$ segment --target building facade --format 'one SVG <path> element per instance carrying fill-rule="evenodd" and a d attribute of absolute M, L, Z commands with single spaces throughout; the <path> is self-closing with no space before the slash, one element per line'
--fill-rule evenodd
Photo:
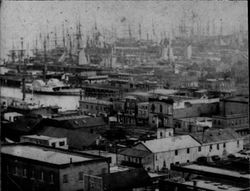
<path fill-rule="evenodd" d="M 213 116 L 213 127 L 218 128 L 241 128 L 248 127 L 249 125 L 249 107 L 248 96 L 234 96 L 236 97 L 231 97 L 220 100 L 219 114 Z"/>
<path fill-rule="evenodd" d="M 102 100 L 94 98 L 82 98 L 79 102 L 79 109 L 83 112 L 89 114 L 94 114 L 98 116 L 101 115 L 108 115 L 110 113 L 112 104 L 111 102 L 104 100 Z"/>
<path fill-rule="evenodd" d="M 2 165 L 2 189 L 8 191 L 17 190 L 38 191 L 42 190 L 57 191 L 69 191 L 84 190 L 84 174 L 96 175 L 100 174 L 109 173 L 109 159 L 102 157 L 93 155 L 67 151 L 63 149 L 59 149 L 43 146 L 24 143 L 22 144 L 16 144 L 2 145 L 1 149 Z"/>

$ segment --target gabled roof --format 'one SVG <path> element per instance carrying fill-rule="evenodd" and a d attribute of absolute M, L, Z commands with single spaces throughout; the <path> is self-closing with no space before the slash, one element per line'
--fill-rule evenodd
<path fill-rule="evenodd" d="M 179 135 L 181 136 L 167 137 L 168 138 L 150 140 L 145 142 L 141 142 L 144 146 L 154 153 L 162 152 L 166 152 L 174 150 L 184 149 L 187 148 L 200 146 L 200 143 L 198 142 L 189 135 Z"/>
<path fill-rule="evenodd" d="M 133 148 L 127 148 L 123 150 L 118 154 L 122 155 L 136 157 L 142 158 L 147 156 L 151 153 L 148 151 L 140 150 Z"/>
<path fill-rule="evenodd" d="M 97 134 L 92 134 L 87 132 L 76 130 L 61 128 L 54 127 L 50 126 L 46 127 L 44 127 L 44 129 L 38 134 L 53 137 L 61 138 L 65 137 L 67 138 L 69 147 L 73 148 L 82 149 L 83 147 L 87 147 L 92 145 L 95 144 L 97 138 L 101 136 Z"/>
<path fill-rule="evenodd" d="M 215 143 L 224 142 L 232 140 L 235 140 L 242 139 L 242 137 L 236 133 L 233 129 L 227 128 L 228 129 L 216 130 L 209 130 L 204 132 L 204 136 L 203 133 L 203 132 L 195 133 L 189 134 L 200 143 L 203 144 Z"/>

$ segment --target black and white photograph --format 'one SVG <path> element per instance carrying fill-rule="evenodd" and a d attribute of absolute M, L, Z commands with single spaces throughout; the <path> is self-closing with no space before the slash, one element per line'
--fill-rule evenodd
<path fill-rule="evenodd" d="M 1 138 L 0 151 L 0 190 L 5 191 L 250 191 L 250 150 L 249 97 L 248 0 L 79 0 L 50 0 L 46 1 L 0 0 L 0 132 Z"/>

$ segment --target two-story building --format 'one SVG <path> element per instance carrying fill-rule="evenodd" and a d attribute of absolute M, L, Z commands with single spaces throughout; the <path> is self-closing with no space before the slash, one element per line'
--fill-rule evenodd
<path fill-rule="evenodd" d="M 193 134 L 189 134 L 202 145 L 198 148 L 197 157 L 211 157 L 216 155 L 222 158 L 225 157 L 230 154 L 240 152 L 243 148 L 243 139 L 244 138 L 239 135 L 233 130 L 228 128 L 229 129 L 217 130 L 204 130 L 204 132 L 192 133 Z"/>
<path fill-rule="evenodd" d="M 192 162 L 197 159 L 196 154 L 197 150 L 200 145 L 195 139 L 188 135 L 182 135 L 180 136 L 171 136 L 164 138 L 156 139 L 143 142 L 138 144 L 131 149 L 127 149 L 118 154 L 122 155 L 121 156 L 123 161 L 136 163 L 141 165 L 146 169 L 150 171 L 158 171 L 164 168 L 170 169 L 171 164 L 179 164 L 183 163 Z"/>
<path fill-rule="evenodd" d="M 155 97 L 157 98 L 151 97 L 153 98 L 149 98 L 149 125 L 155 127 L 159 128 L 160 127 L 173 127 L 173 103 L 174 103 L 173 99 L 165 97 Z"/>
<path fill-rule="evenodd" d="M 247 96 L 233 96 L 235 97 L 224 98 L 226 99 L 221 99 L 219 105 L 219 114 L 213 116 L 213 127 L 216 128 L 242 128 L 249 127 L 249 100 L 248 102 L 249 97 Z"/>
<path fill-rule="evenodd" d="M 110 114 L 112 106 L 112 103 L 110 101 L 97 99 L 95 98 L 81 98 L 79 102 L 79 109 L 83 112 L 87 114 L 93 114 L 98 116 L 101 115 L 106 115 Z"/>
<path fill-rule="evenodd" d="M 99 156 L 83 153 L 76 152 L 55 148 L 27 143 L 9 144 L 1 146 L 1 167 L 2 171 L 1 175 L 2 181 L 2 190 L 32 190 L 41 191 L 45 190 L 52 191 L 69 191 L 84 190 L 84 175 L 97 175 L 107 173 L 109 173 L 109 167 L 110 159 Z"/>

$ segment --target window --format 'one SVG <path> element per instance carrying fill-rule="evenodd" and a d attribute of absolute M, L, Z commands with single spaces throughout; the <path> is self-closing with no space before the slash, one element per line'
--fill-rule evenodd
<path fill-rule="evenodd" d="M 199 152 L 201 152 L 201 146 L 199 146 L 198 149 Z"/>
<path fill-rule="evenodd" d="M 14 168 L 14 175 L 17 175 L 18 173 L 18 169 L 16 165 Z"/>
<path fill-rule="evenodd" d="M 239 139 L 237 142 L 237 147 L 238 149 L 240 145 L 239 144 Z"/>
<path fill-rule="evenodd" d="M 79 172 L 79 180 L 83 180 L 83 172 Z"/>
<path fill-rule="evenodd" d="M 61 146 L 64 146 L 66 144 L 64 143 L 66 142 L 63 141 L 59 142 L 60 147 Z"/>
<path fill-rule="evenodd" d="M 7 165 L 6 168 L 7 173 L 9 173 L 9 165 Z"/>
<path fill-rule="evenodd" d="M 210 145 L 210 152 L 213 148 L 213 145 Z"/>
<path fill-rule="evenodd" d="M 160 138 L 164 137 L 163 136 L 163 133 L 161 131 L 160 133 Z"/>
<path fill-rule="evenodd" d="M 178 153 L 178 150 L 175 150 L 175 154 L 177 157 Z"/>
<path fill-rule="evenodd" d="M 217 145 L 217 150 L 221 149 L 220 148 L 220 145 L 218 143 Z"/>
<path fill-rule="evenodd" d="M 226 148 L 226 143 L 223 143 L 223 148 Z"/>
<path fill-rule="evenodd" d="M 86 109 L 88 109 L 88 105 L 86 105 Z"/>
<path fill-rule="evenodd" d="M 163 111 L 163 108 L 161 104 L 160 106 L 160 113 L 164 112 Z"/>
<path fill-rule="evenodd" d="M 52 173 L 50 173 L 50 183 L 53 184 L 54 182 L 54 174 Z"/>
<path fill-rule="evenodd" d="M 35 177 L 35 170 L 33 168 L 31 171 L 31 179 L 34 179 Z"/>
<path fill-rule="evenodd" d="M 45 172 L 41 171 L 40 178 L 41 181 L 44 181 L 44 173 Z"/>
<path fill-rule="evenodd" d="M 190 153 L 190 149 L 188 147 L 187 149 L 187 153 L 189 154 Z"/>
<path fill-rule="evenodd" d="M 157 158 L 157 155 L 155 155 L 155 160 L 159 160 Z"/>
<path fill-rule="evenodd" d="M 27 177 L 27 169 L 25 167 L 23 170 L 23 177 Z"/>
<path fill-rule="evenodd" d="M 153 104 L 152 103 L 151 110 L 154 114 L 155 109 L 155 105 Z"/>
<path fill-rule="evenodd" d="M 68 183 L 68 176 L 69 175 L 65 174 L 63 176 L 63 183 Z"/>
<path fill-rule="evenodd" d="M 56 143 L 54 141 L 51 145 L 52 147 L 56 147 Z"/>

